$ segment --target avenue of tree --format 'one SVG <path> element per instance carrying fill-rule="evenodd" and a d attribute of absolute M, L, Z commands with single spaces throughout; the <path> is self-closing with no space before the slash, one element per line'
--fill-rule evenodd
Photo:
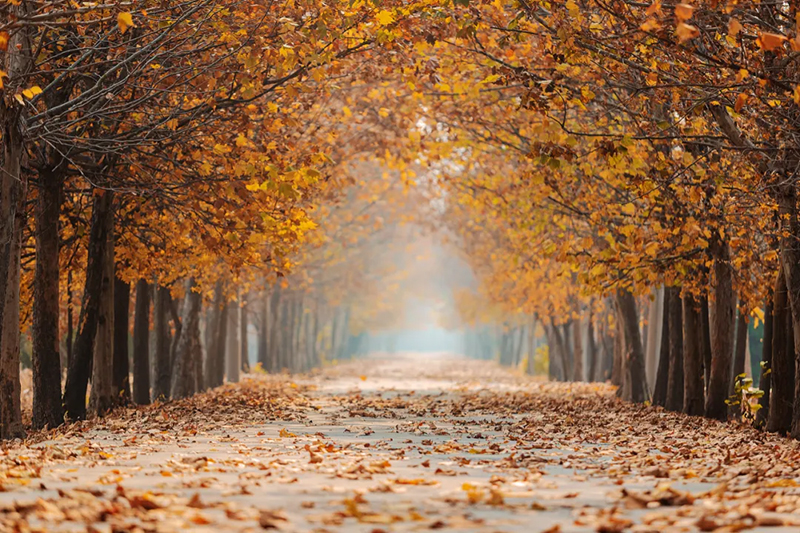
<path fill-rule="evenodd" d="M 800 435 L 800 221 L 798 215 L 800 148 L 800 12 L 795 2 L 579 0 L 357 0 L 113 1 L 104 3 L 11 0 L 0 8 L 0 438 L 22 437 L 26 428 L 51 428 L 126 404 L 181 398 L 238 378 L 249 362 L 248 331 L 258 332 L 255 358 L 263 372 L 301 371 L 363 351 L 365 332 L 401 322 L 403 245 L 440 234 L 471 268 L 476 282 L 452 288 L 457 314 L 448 321 L 466 330 L 467 352 L 563 380 L 612 380 L 623 399 L 721 420 L 745 414 L 766 430 Z M 20 339 L 30 338 L 34 402 L 30 421 L 23 420 L 20 402 Z M 748 324 L 764 325 L 758 391 L 744 380 Z"/>

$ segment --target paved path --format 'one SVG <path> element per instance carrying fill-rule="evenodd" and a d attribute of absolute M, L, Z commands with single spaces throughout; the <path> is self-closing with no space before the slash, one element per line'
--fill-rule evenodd
<path fill-rule="evenodd" d="M 0 453 L 0 531 L 323 531 L 388 532 L 441 530 L 493 532 L 652 531 L 797 531 L 800 515 L 800 452 L 796 443 L 747 429 L 618 402 L 609 386 L 592 384 L 550 384 L 508 372 L 491 363 L 441 356 L 403 355 L 347 363 L 304 377 L 255 376 L 182 402 L 120 411 L 103 420 L 74 425 L 12 445 Z"/>

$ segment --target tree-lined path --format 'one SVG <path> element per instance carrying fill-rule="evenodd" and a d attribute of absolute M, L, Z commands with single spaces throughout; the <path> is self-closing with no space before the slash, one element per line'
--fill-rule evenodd
<path fill-rule="evenodd" d="M 380 355 L 302 376 L 248 376 L 244 381 L 163 406 L 119 410 L 104 419 L 75 424 L 52 435 L 8 447 L 0 457 L 0 530 L 14 531 L 386 531 L 462 530 L 467 531 L 736 531 L 754 527 L 793 531 L 800 519 L 794 511 L 800 498 L 796 488 L 800 453 L 795 443 L 753 430 L 626 403 L 616 399 L 610 386 L 591 384 L 554 384 L 518 375 L 493 364 L 451 356 Z"/>

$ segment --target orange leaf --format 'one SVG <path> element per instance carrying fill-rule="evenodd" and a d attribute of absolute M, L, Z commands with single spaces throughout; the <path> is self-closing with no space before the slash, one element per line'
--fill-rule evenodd
<path fill-rule="evenodd" d="M 675 5 L 675 14 L 677 18 L 680 22 L 684 22 L 692 17 L 694 8 L 687 4 L 681 4 Z"/>
<path fill-rule="evenodd" d="M 728 35 L 732 37 L 736 37 L 743 27 L 739 21 L 735 18 L 731 18 L 728 23 Z"/>
<path fill-rule="evenodd" d="M 740 93 L 737 97 L 736 102 L 735 100 L 734 110 L 738 113 L 741 111 L 742 107 L 746 104 L 748 97 L 749 96 L 745 93 Z"/>
<path fill-rule="evenodd" d="M 771 51 L 782 46 L 787 39 L 785 36 L 777 34 L 771 33 L 762 33 L 758 38 L 757 42 L 761 48 L 765 51 Z"/>
<path fill-rule="evenodd" d="M 694 26 L 686 24 L 682 22 L 677 25 L 675 33 L 681 43 L 694 38 L 698 37 L 700 33 L 699 29 Z"/>

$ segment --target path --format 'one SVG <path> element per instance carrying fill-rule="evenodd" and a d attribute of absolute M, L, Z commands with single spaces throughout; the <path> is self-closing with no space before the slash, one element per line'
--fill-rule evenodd
<path fill-rule="evenodd" d="M 16 444 L 0 453 L 0 531 L 320 531 L 390 532 L 440 530 L 502 532 L 561 531 L 736 531 L 754 526 L 759 531 L 798 531 L 788 524 L 800 524 L 800 454 L 796 443 L 750 430 L 618 402 L 608 386 L 551 384 L 516 375 L 485 362 L 408 355 L 343 364 L 291 382 L 289 377 L 260 376 L 182 402 L 121 412 L 101 421 L 72 426 L 36 443 Z"/>

